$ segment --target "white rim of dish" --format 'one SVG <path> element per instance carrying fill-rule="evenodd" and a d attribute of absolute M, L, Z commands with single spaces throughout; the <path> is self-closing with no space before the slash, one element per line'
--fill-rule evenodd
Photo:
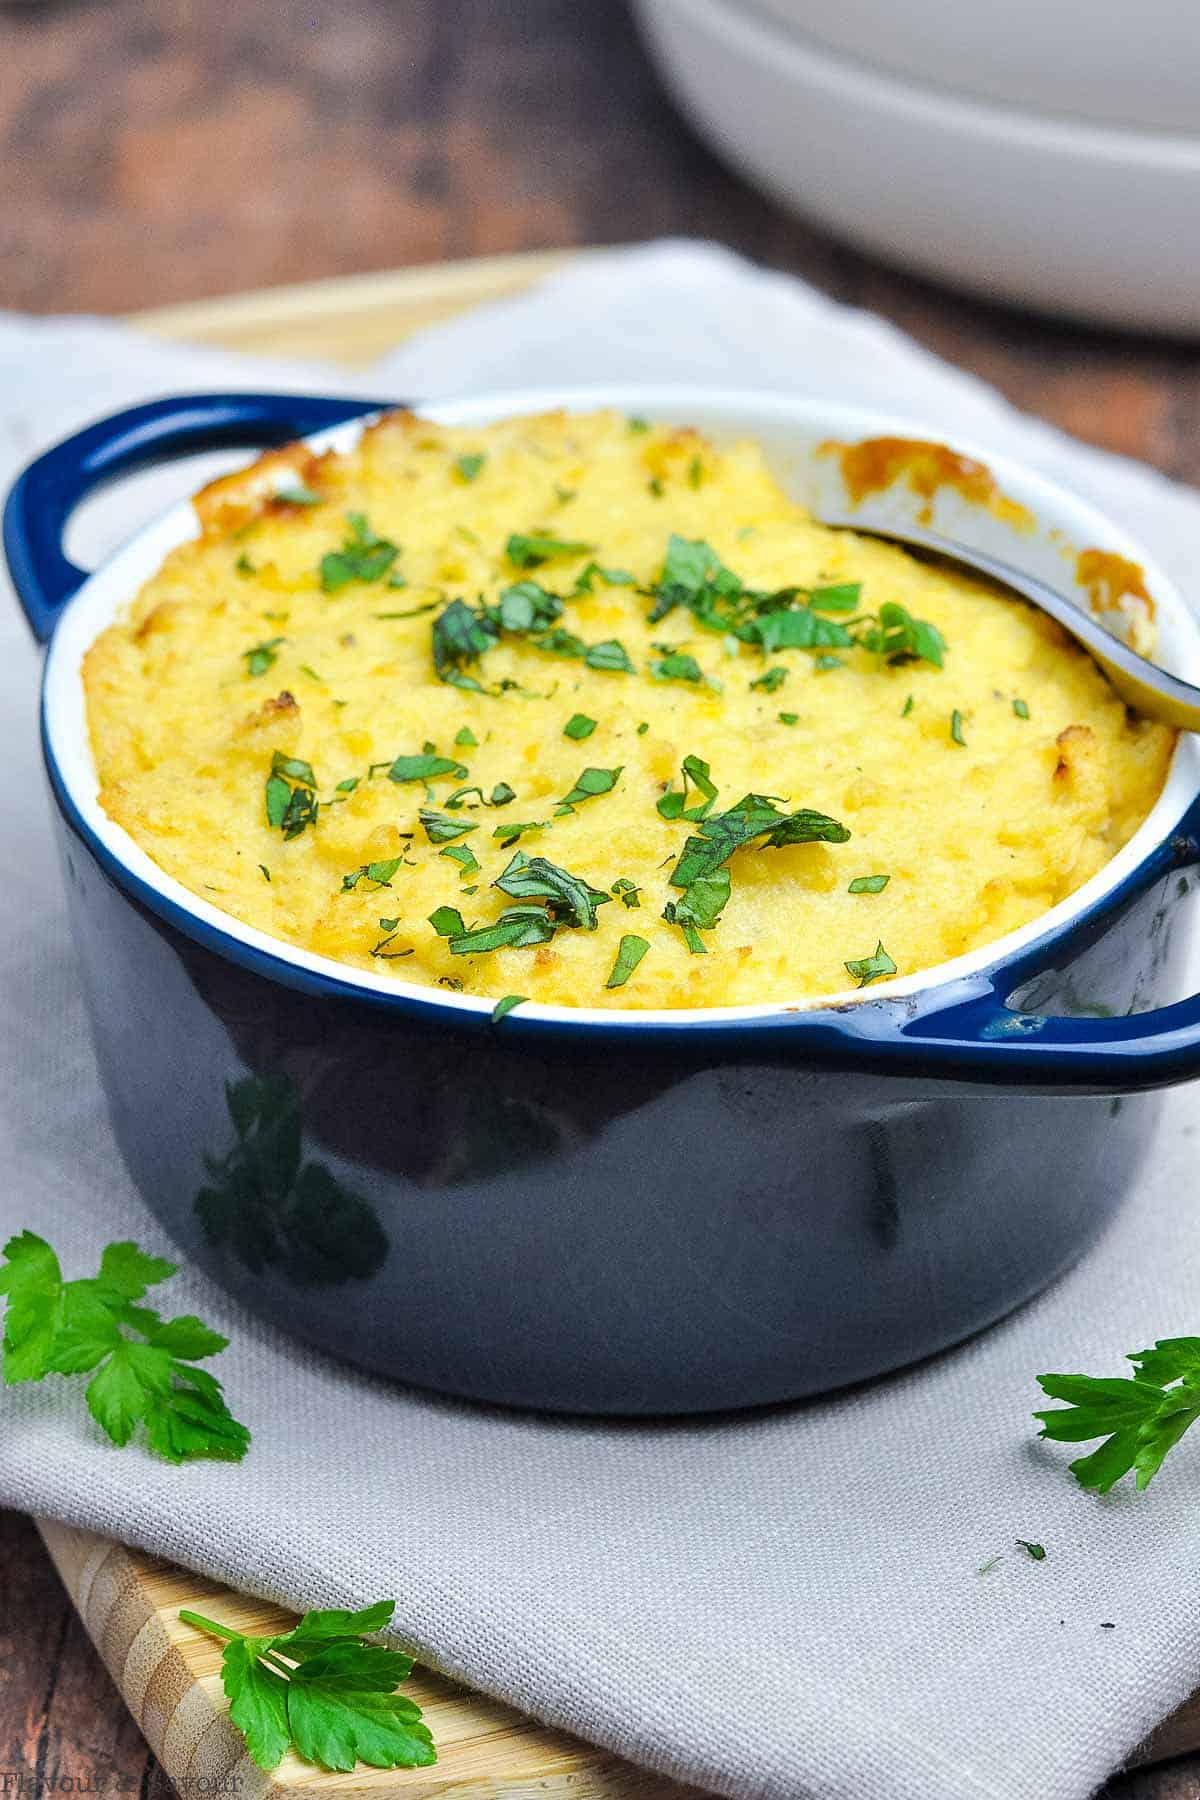
<path fill-rule="evenodd" d="M 880 436 L 933 439 L 987 464 L 1005 493 L 1029 509 L 1046 535 L 1077 544 L 1098 544 L 1141 565 L 1180 675 L 1200 682 L 1200 626 L 1169 579 L 1140 544 L 1094 508 L 1008 458 L 919 420 L 738 390 L 624 384 L 500 392 L 415 407 L 437 424 L 471 425 L 551 410 L 583 412 L 609 408 L 730 436 L 757 437 L 765 428 L 794 427 L 798 436 L 849 440 Z M 238 944 L 352 990 L 439 1006 L 449 1012 L 488 1013 L 494 1000 L 369 973 L 246 925 L 168 875 L 100 808 L 80 667 L 87 649 L 177 545 L 198 534 L 191 500 L 183 500 L 142 528 L 91 575 L 65 606 L 49 647 L 43 678 L 43 717 L 47 746 L 68 795 L 86 827 L 115 861 L 167 903 Z M 1200 760 L 1194 740 L 1181 734 L 1159 799 L 1131 839 L 1099 872 L 1068 897 L 1028 924 L 965 955 L 889 981 L 825 995 L 734 1006 L 657 1009 L 575 1007 L 526 1001 L 521 1015 L 569 1024 L 612 1027 L 748 1021 L 787 1015 L 796 1018 L 832 1006 L 911 997 L 971 977 L 1009 960 L 1096 906 L 1124 882 L 1169 834 L 1200 789 Z M 345 450 L 353 445 L 371 414 L 305 439 L 315 449 Z"/>

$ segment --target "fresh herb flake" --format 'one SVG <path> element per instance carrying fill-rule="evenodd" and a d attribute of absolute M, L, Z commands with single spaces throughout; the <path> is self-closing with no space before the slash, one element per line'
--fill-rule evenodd
<path fill-rule="evenodd" d="M 851 894 L 879 893 L 887 886 L 890 880 L 890 875 L 886 874 L 856 877 L 849 883 L 847 891 Z"/>
<path fill-rule="evenodd" d="M 512 533 L 506 543 L 505 553 L 509 561 L 517 568 L 534 568 L 552 559 L 590 553 L 595 547 L 585 542 L 559 539 L 550 535 L 539 533 L 524 534 Z"/>
<path fill-rule="evenodd" d="M 896 973 L 897 966 L 879 940 L 873 954 L 868 957 L 844 961 L 844 966 L 861 988 L 878 979 Z"/>
<path fill-rule="evenodd" d="M 650 946 L 647 940 L 637 935 L 628 934 L 622 936 L 613 968 L 605 985 L 607 990 L 623 987 L 645 956 Z"/>
<path fill-rule="evenodd" d="M 347 512 L 348 533 L 340 550 L 326 553 L 320 563 L 320 584 L 325 594 L 333 594 L 353 582 L 371 583 L 380 580 L 391 567 L 400 551 L 396 544 L 377 535 L 370 527 L 364 514 L 360 512 Z"/>
<path fill-rule="evenodd" d="M 589 737 L 595 730 L 597 726 L 597 721 L 581 713 L 575 713 L 563 728 L 563 735 L 577 741 L 581 741 Z"/>
<path fill-rule="evenodd" d="M 517 1007 L 527 1003 L 528 996 L 510 994 L 505 996 L 495 1004 L 491 1016 L 492 1023 L 498 1023 Z"/>
<path fill-rule="evenodd" d="M 467 483 L 474 482 L 482 471 L 487 461 L 486 452 L 470 452 L 459 456 L 456 460 L 455 465 L 456 470 L 461 479 Z"/>

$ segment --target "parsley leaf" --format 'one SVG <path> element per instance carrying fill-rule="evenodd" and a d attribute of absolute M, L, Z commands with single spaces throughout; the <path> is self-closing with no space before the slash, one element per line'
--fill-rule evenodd
<path fill-rule="evenodd" d="M 593 669 L 614 672 L 635 673 L 635 667 L 627 652 L 618 640 L 610 639 L 588 647 L 584 659 L 587 666 Z"/>
<path fill-rule="evenodd" d="M 46 1242 L 27 1230 L 5 1245 L 0 1290 L 7 1300 L 3 1344 L 3 1376 L 6 1384 L 41 1380 L 48 1374 L 91 1374 L 84 1396 L 93 1419 L 117 1446 L 127 1445 L 140 1424 L 153 1451 L 175 1464 L 196 1457 L 241 1460 L 251 1435 L 229 1412 L 219 1381 L 193 1364 L 223 1350 L 229 1341 L 190 1314 L 166 1320 L 140 1303 L 148 1290 L 177 1273 L 175 1264 L 150 1256 L 128 1240 L 108 1245 L 102 1255 L 97 1277 L 64 1282 L 57 1256 Z"/>
<path fill-rule="evenodd" d="M 459 456 L 456 460 L 455 467 L 458 474 L 464 482 L 469 483 L 475 481 L 485 466 L 487 459 L 486 452 L 471 452 Z"/>
<path fill-rule="evenodd" d="M 585 542 L 558 539 L 550 535 L 538 533 L 527 534 L 513 533 L 508 537 L 505 554 L 514 566 L 521 568 L 534 568 L 553 558 L 590 553 L 595 547 Z"/>
<path fill-rule="evenodd" d="M 465 673 L 466 665 L 476 662 L 498 640 L 498 627 L 485 612 L 478 612 L 461 599 L 454 599 L 432 622 L 432 649 L 435 671 L 439 679 L 448 684 L 479 692 L 484 691 L 480 682 Z"/>
<path fill-rule="evenodd" d="M 682 763 L 683 782 L 681 791 L 675 792 L 673 783 L 656 804 L 656 809 L 663 819 L 672 820 L 682 817 L 696 823 L 707 817 L 718 796 L 718 789 L 711 779 L 709 763 L 694 755 L 689 755 Z M 687 802 L 689 783 L 703 796 L 702 802 L 689 808 Z"/>
<path fill-rule="evenodd" d="M 430 808 L 421 808 L 418 816 L 429 842 L 436 844 L 451 842 L 478 829 L 477 822 L 462 821 Z"/>
<path fill-rule="evenodd" d="M 1069 1465 L 1081 1486 L 1105 1493 L 1127 1473 L 1133 1470 L 1137 1489 L 1145 1489 L 1169 1452 L 1200 1415 L 1200 1337 L 1158 1340 L 1152 1349 L 1129 1353 L 1127 1359 L 1136 1367 L 1134 1378 L 1095 1378 L 1083 1375 L 1048 1374 L 1037 1377 L 1046 1396 L 1069 1403 L 1065 1407 L 1034 1413 L 1043 1426 L 1040 1436 L 1056 1441 L 1079 1442 L 1102 1436 L 1106 1441 L 1088 1455 Z"/>
<path fill-rule="evenodd" d="M 966 741 L 963 731 L 963 721 L 961 711 L 954 709 L 951 714 L 950 735 L 953 742 L 960 747 L 966 747 Z"/>
<path fill-rule="evenodd" d="M 611 897 L 594 889 L 583 879 L 540 857 L 528 858 L 519 849 L 493 885 L 517 899 L 543 898 L 548 901 L 550 914 L 557 921 L 574 927 L 592 930 L 597 928 L 596 908 Z"/>
<path fill-rule="evenodd" d="M 642 960 L 650 947 L 648 941 L 638 935 L 628 934 L 622 936 L 613 969 L 605 985 L 607 989 L 621 988 L 627 982 Z"/>
<path fill-rule="evenodd" d="M 492 1012 L 491 1019 L 493 1023 L 498 1023 L 518 1006 L 527 1003 L 527 996 L 510 994 L 505 996 L 497 1002 Z"/>
<path fill-rule="evenodd" d="M 669 902 L 663 915 L 668 922 L 680 925 L 692 954 L 705 953 L 698 932 L 715 926 L 730 894 L 730 876 L 724 865 L 736 850 L 762 838 L 766 847 L 780 848 L 807 841 L 846 842 L 851 835 L 846 827 L 826 815 L 805 808 L 788 815 L 779 811 L 770 797 L 750 793 L 724 813 L 701 819 L 698 833 L 688 838 L 669 879 L 670 885 L 685 891 L 683 900 Z"/>
<path fill-rule="evenodd" d="M 432 1738 L 415 1703 L 394 1691 L 412 1672 L 412 1660 L 401 1652 L 361 1642 L 362 1635 L 383 1629 L 391 1620 L 395 1602 L 383 1602 L 355 1613 L 333 1610 L 306 1613 L 292 1630 L 264 1637 L 252 1637 L 184 1608 L 178 1618 L 198 1630 L 226 1640 L 222 1658 L 222 1682 L 230 1704 L 230 1719 L 244 1736 L 251 1759 L 266 1772 L 276 1768 L 289 1748 L 306 1760 L 328 1770 L 348 1772 L 360 1761 L 379 1768 L 428 1766 L 437 1760 Z"/>
<path fill-rule="evenodd" d="M 452 759 L 440 756 L 430 751 L 419 754 L 397 756 L 388 768 L 388 779 L 397 784 L 413 782 L 428 782 L 448 776 L 460 779 L 468 773 L 466 767 Z"/>
<path fill-rule="evenodd" d="M 350 512 L 345 515 L 349 530 L 341 549 L 324 555 L 320 565 L 320 582 L 324 593 L 333 594 L 352 582 L 373 582 L 382 578 L 399 554 L 398 545 L 377 535 L 370 527 L 364 513 Z"/>
<path fill-rule="evenodd" d="M 555 816 L 560 817 L 575 810 L 575 806 L 584 800 L 610 792 L 615 786 L 622 772 L 622 765 L 614 769 L 587 767 L 580 774 L 573 788 L 557 803 L 558 809 Z"/>
<path fill-rule="evenodd" d="M 593 593 L 593 579 L 598 578 L 609 586 L 635 586 L 635 578 L 629 571 L 619 568 L 605 567 L 591 560 L 576 579 L 573 591 L 574 596 Z"/>
<path fill-rule="evenodd" d="M 787 679 L 788 670 L 779 664 L 769 668 L 760 676 L 751 681 L 750 686 L 751 690 L 760 689 L 770 694 L 774 694 Z"/>
<path fill-rule="evenodd" d="M 658 659 L 651 660 L 649 667 L 655 678 L 662 680 L 676 680 L 699 683 L 704 679 L 700 666 L 692 655 L 665 645 L 654 645 L 664 654 Z"/>
<path fill-rule="evenodd" d="M 311 507 L 322 503 L 325 497 L 318 491 L 304 484 L 296 484 L 276 491 L 273 497 L 275 501 L 294 506 Z"/>
<path fill-rule="evenodd" d="M 897 966 L 878 940 L 875 952 L 871 956 L 859 959 L 845 960 L 844 966 L 850 975 L 857 981 L 860 988 L 879 978 L 896 973 Z"/>
<path fill-rule="evenodd" d="M 869 893 L 874 894 L 882 891 L 889 884 L 890 874 L 879 874 L 854 878 L 849 884 L 847 891 L 851 894 Z"/>
<path fill-rule="evenodd" d="M 286 641 L 281 635 L 256 645 L 241 654 L 246 662 L 246 672 L 248 676 L 257 677 L 267 672 L 277 660 L 277 646 Z"/>
<path fill-rule="evenodd" d="M 1012 702 L 1012 708 L 1014 715 L 1021 719 L 1026 720 L 1030 719 L 1030 710 L 1027 702 L 1021 698 L 1014 698 Z"/>
<path fill-rule="evenodd" d="M 341 891 L 346 892 L 355 890 L 360 882 L 365 879 L 381 887 L 389 887 L 393 876 L 401 865 L 402 857 L 398 856 L 394 858 L 365 864 L 343 877 Z"/>
<path fill-rule="evenodd" d="M 271 769 L 265 785 L 265 810 L 268 824 L 274 829 L 281 829 L 286 841 L 301 835 L 307 826 L 316 824 L 319 813 L 319 803 L 315 798 L 316 779 L 310 763 L 277 751 L 273 755 Z"/>
<path fill-rule="evenodd" d="M 577 741 L 581 741 L 589 737 L 595 730 L 597 726 L 597 721 L 581 713 L 575 713 L 563 728 L 563 735 Z"/>
<path fill-rule="evenodd" d="M 880 608 L 877 622 L 863 631 L 858 640 L 862 646 L 892 664 L 924 659 L 941 669 L 946 648 L 945 640 L 936 627 L 929 623 L 915 618 L 898 602 L 885 602 Z"/>
<path fill-rule="evenodd" d="M 1032 1560 L 1040 1562 L 1046 1560 L 1046 1551 L 1043 1545 L 1037 1542 L 1016 1538 L 1016 1543 L 1020 1548 L 1024 1549 Z"/>

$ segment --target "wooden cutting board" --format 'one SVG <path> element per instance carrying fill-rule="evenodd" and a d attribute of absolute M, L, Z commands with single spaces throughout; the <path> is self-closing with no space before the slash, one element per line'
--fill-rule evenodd
<path fill-rule="evenodd" d="M 418 1669 L 406 1689 L 424 1710 L 441 1757 L 434 1769 L 326 1774 L 290 1757 L 269 1777 L 247 1759 L 240 1736 L 229 1722 L 219 1676 L 220 1646 L 179 1623 L 178 1608 L 191 1605 L 242 1630 L 286 1629 L 290 1616 L 146 1554 L 43 1520 L 40 1532 L 90 1635 L 155 1754 L 182 1792 L 319 1800 L 568 1800 L 695 1800 L 696 1791 L 661 1779 L 426 1670 Z M 362 368 L 407 336 L 477 304 L 514 295 L 582 253 L 565 251 L 493 258 L 308 284 L 132 315 L 130 322 L 159 337 L 257 353 L 331 361 Z M 1197 1694 L 1145 1742 L 1136 1761 L 1154 1761 L 1200 1747 L 1200 1699 Z"/>

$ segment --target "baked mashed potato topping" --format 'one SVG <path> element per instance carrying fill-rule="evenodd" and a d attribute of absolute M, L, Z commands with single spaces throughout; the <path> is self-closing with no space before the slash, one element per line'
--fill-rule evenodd
<path fill-rule="evenodd" d="M 177 548 L 84 661 L 88 713 L 103 807 L 172 877 L 239 919 L 298 946 L 378 974 L 490 996 L 619 1008 L 673 1008 L 803 1000 L 926 969 L 1031 921 L 1091 877 L 1136 830 L 1163 786 L 1174 733 L 1130 714 L 1090 659 L 1046 616 L 989 586 L 875 540 L 818 526 L 780 490 L 755 443 L 717 448 L 696 433 L 607 413 L 529 417 L 482 428 L 444 428 L 400 412 L 369 428 L 350 454 L 278 451 L 197 496 L 201 536 Z"/>

